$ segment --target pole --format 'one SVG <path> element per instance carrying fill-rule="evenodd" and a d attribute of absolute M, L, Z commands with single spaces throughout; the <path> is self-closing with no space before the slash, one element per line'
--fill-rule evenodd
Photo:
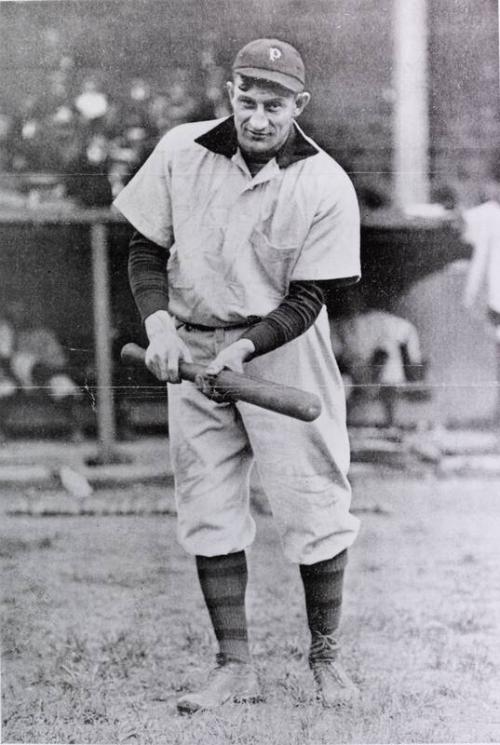
<path fill-rule="evenodd" d="M 429 169 L 428 160 L 429 138 L 428 90 L 427 12 L 427 0 L 393 0 L 394 46 L 394 58 L 393 81 L 395 93 L 393 166 L 394 170 L 394 202 L 402 208 L 414 203 L 428 203 L 430 194 L 428 173 Z"/>
<path fill-rule="evenodd" d="M 112 379 L 110 295 L 107 244 L 107 228 L 105 224 L 98 223 L 91 225 L 90 235 L 91 239 L 93 286 L 93 305 L 95 348 L 97 375 L 97 419 L 99 448 L 98 461 L 110 463 L 114 460 L 115 430 L 114 407 Z"/>

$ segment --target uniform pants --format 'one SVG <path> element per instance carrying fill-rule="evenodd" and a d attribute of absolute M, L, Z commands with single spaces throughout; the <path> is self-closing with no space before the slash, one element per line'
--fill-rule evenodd
<path fill-rule="evenodd" d="M 359 520 L 349 512 L 351 492 L 347 476 L 349 464 L 349 448 L 345 418 L 345 401 L 342 380 L 331 349 L 326 312 L 324 308 L 316 323 L 301 337 L 245 365 L 245 373 L 317 393 L 322 400 L 322 413 L 315 422 L 303 422 L 241 402 L 218 404 L 207 399 L 190 381 L 168 386 L 170 446 L 175 478 L 179 542 L 189 553 L 208 557 L 240 551 L 248 547 L 255 538 L 255 523 L 249 511 L 249 473 L 254 462 L 264 490 L 268 497 L 285 556 L 294 563 L 311 564 L 333 557 L 352 544 L 358 531 Z M 178 333 L 188 346 L 196 363 L 207 364 L 223 348 L 241 336 L 243 328 L 202 330 L 180 324 Z"/>

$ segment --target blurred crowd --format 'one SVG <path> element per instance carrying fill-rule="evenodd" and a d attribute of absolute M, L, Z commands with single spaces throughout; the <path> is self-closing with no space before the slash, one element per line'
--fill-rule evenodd
<path fill-rule="evenodd" d="M 180 123 L 224 116 L 230 112 L 224 94 L 226 71 L 217 64 L 215 53 L 210 44 L 201 50 L 199 63 L 194 70 L 178 67 L 167 71 L 161 82 L 144 77 L 131 77 L 117 83 L 116 76 L 102 72 L 83 75 L 71 55 L 61 54 L 45 72 L 43 82 L 36 94 L 28 96 L 15 107 L 9 102 L 0 103 L 0 173 L 20 175 L 20 183 L 33 187 L 33 195 L 43 195 L 44 190 L 58 197 L 68 197 L 86 206 L 107 205 L 143 163 L 161 136 L 167 131 Z"/>
<path fill-rule="evenodd" d="M 31 207 L 42 201 L 69 200 L 85 207 L 108 206 L 143 163 L 164 133 L 181 123 L 227 116 L 230 112 L 224 85 L 229 73 L 217 55 L 217 38 L 208 37 L 201 45 L 196 64 L 162 69 L 160 74 L 129 75 L 110 68 L 94 70 L 64 48 L 64 40 L 54 29 L 48 29 L 44 37 L 44 69 L 39 73 L 36 92 L 0 101 L 0 202 L 11 203 L 11 188 L 27 197 Z M 350 300 L 344 297 L 344 310 L 332 321 L 332 341 L 343 374 L 351 413 L 366 396 L 382 404 L 384 425 L 391 426 L 397 423 L 396 402 L 404 395 L 413 400 L 426 400 L 427 361 L 422 356 L 417 330 L 409 321 L 388 312 L 385 308 L 369 307 L 355 290 Z M 75 375 L 53 330 L 37 325 L 25 307 L 0 307 L 0 441 L 2 437 L 2 423 L 23 398 L 44 394 L 69 414 L 74 437 L 81 436 L 82 381 Z M 466 287 L 465 305 L 471 308 L 485 274 L 489 284 L 489 321 L 494 324 L 497 343 L 498 377 L 500 381 L 500 252 L 500 167 L 498 158 L 481 188 L 481 206 L 464 211 L 455 189 L 443 182 L 433 184 L 433 202 L 449 215 L 457 214 L 464 236 L 474 249 Z M 343 162 L 353 178 L 361 205 L 373 210 L 390 205 L 390 188 L 378 178 L 372 183 L 365 178 L 366 172 Z M 117 408 L 120 428 L 127 431 L 126 402 L 119 400 Z M 85 366 L 85 381 L 93 379 L 93 364 Z M 500 394 L 497 405 L 497 418 L 500 422 Z"/>

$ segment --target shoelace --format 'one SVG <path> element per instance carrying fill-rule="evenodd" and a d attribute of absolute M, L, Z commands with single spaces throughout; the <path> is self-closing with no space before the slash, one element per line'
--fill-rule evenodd
<path fill-rule="evenodd" d="M 314 636 L 310 649 L 309 660 L 314 663 L 324 661 L 329 662 L 336 658 L 339 648 L 339 642 L 335 635 L 319 634 Z"/>

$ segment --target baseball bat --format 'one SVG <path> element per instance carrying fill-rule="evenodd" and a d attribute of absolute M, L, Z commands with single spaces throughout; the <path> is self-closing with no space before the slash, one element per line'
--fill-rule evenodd
<path fill-rule="evenodd" d="M 228 401 L 244 401 L 281 414 L 307 422 L 315 420 L 321 412 L 321 402 L 316 395 L 296 388 L 279 384 L 255 377 L 224 369 L 215 378 L 211 386 L 216 394 Z M 145 364 L 145 350 L 136 344 L 128 343 L 121 349 L 121 361 L 127 364 Z M 206 368 L 202 365 L 180 361 L 179 370 L 181 379 L 196 382 L 206 374 Z"/>

